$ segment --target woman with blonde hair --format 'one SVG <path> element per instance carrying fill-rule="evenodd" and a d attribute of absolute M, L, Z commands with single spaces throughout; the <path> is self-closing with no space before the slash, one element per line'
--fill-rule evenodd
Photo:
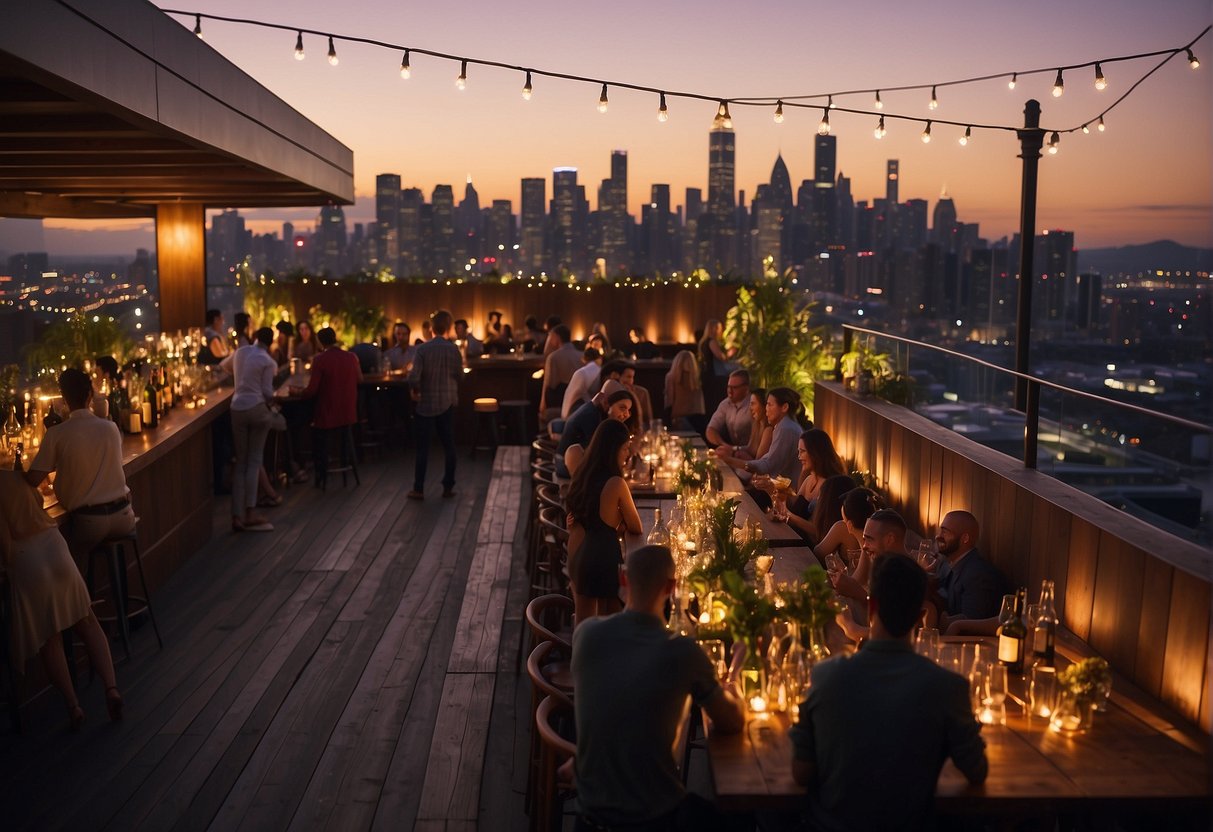
<path fill-rule="evenodd" d="M 688 350 L 682 350 L 675 355 L 670 368 L 665 377 L 664 400 L 669 412 L 671 426 L 676 429 L 691 429 L 701 432 L 706 422 L 706 413 L 700 375 L 700 370 L 693 353 Z"/>

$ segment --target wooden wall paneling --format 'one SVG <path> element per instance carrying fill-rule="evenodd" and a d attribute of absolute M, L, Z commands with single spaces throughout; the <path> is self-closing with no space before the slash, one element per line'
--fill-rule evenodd
<path fill-rule="evenodd" d="M 1133 676 L 1141 687 L 1154 696 L 1159 696 L 1162 689 L 1162 678 L 1169 625 L 1169 612 L 1172 601 L 1172 587 L 1174 579 L 1174 568 L 1152 557 L 1144 557 L 1141 593 L 1142 599 Z"/>
<path fill-rule="evenodd" d="M 891 497 L 907 514 L 906 519 L 913 524 L 915 519 L 912 513 L 912 507 L 908 502 L 912 490 L 909 486 L 909 482 L 912 475 L 905 456 L 905 440 L 906 430 L 899 425 L 891 426 L 888 437 L 889 467 L 889 488 Z"/>
<path fill-rule="evenodd" d="M 1071 517 L 1070 547 L 1063 624 L 1084 641 L 1088 639 L 1090 632 L 1099 538 L 1099 529 L 1079 517 Z"/>
<path fill-rule="evenodd" d="M 1115 665 L 1130 671 L 1135 667 L 1141 613 L 1144 570 L 1144 555 L 1139 549 L 1106 533 L 1102 533 L 1099 540 L 1093 608 L 1089 644 Z"/>
<path fill-rule="evenodd" d="M 921 529 L 924 525 L 922 494 L 920 486 L 920 450 L 922 442 L 921 437 L 909 431 L 903 431 L 901 435 L 901 446 L 898 464 L 901 471 L 901 478 L 905 495 L 902 502 L 907 522 Z"/>
<path fill-rule="evenodd" d="M 1201 706 L 1199 724 L 1206 733 L 1213 731 L 1213 708 L 1211 708 L 1211 692 L 1210 688 L 1213 683 L 1213 639 L 1211 639 L 1206 651 L 1205 674 L 1205 682 L 1202 688 Z"/>
<path fill-rule="evenodd" d="M 996 482 L 988 492 L 990 500 L 984 510 L 977 515 L 982 531 L 982 551 L 1000 570 L 1009 583 L 1013 579 L 1013 564 L 1015 557 L 1016 522 L 1012 509 L 1019 489 L 1014 483 L 998 477 Z"/>
<path fill-rule="evenodd" d="M 1052 578 L 1055 585 L 1055 601 L 1060 616 L 1064 608 L 1063 605 L 1068 585 L 1068 574 L 1071 543 L 1072 517 L 1064 509 L 1050 504 L 1048 519 L 1048 536 L 1053 545 L 1046 552 L 1046 571 L 1042 577 Z"/>
<path fill-rule="evenodd" d="M 1029 582 L 1029 565 L 1032 540 L 1032 528 L 1039 499 L 1026 489 L 1016 487 L 1013 501 L 1000 507 L 1000 511 L 1010 513 L 1012 520 L 1012 547 L 1008 563 L 1007 575 L 1018 586 L 1027 586 L 1032 591 L 1032 586 Z"/>
<path fill-rule="evenodd" d="M 1200 719 L 1201 700 L 1204 693 L 1209 647 L 1210 603 L 1210 584 L 1177 569 L 1174 573 L 1163 671 L 1162 698 L 1194 722 Z"/>
<path fill-rule="evenodd" d="M 203 326 L 206 307 L 205 248 L 205 213 L 203 205 L 190 203 L 164 203 L 156 207 L 156 246 L 159 292 L 160 329 L 169 332 Z"/>

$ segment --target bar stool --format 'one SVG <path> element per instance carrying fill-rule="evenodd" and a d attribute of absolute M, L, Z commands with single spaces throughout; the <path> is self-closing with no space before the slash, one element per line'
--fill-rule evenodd
<path fill-rule="evenodd" d="M 111 602 L 114 608 L 114 616 L 97 616 L 101 622 L 116 621 L 123 644 L 126 658 L 130 659 L 130 619 L 146 611 L 150 619 L 159 647 L 164 648 L 154 613 L 143 569 L 137 531 L 128 534 L 108 538 L 100 542 L 91 552 L 87 572 L 87 581 L 90 598 L 95 594 L 94 567 L 98 558 L 104 559 L 109 570 Z M 133 552 L 143 595 L 130 595 L 128 591 L 126 553 L 128 548 Z M 93 605 L 99 604 L 101 599 L 95 599 Z"/>
<path fill-rule="evenodd" d="M 322 491 L 326 490 L 328 474 L 341 473 L 343 488 L 347 483 L 347 474 L 352 474 L 355 481 L 356 487 L 360 485 L 353 429 L 353 424 L 338 428 L 313 429 L 317 431 L 324 430 L 326 434 L 322 440 L 325 444 L 325 454 L 327 458 L 328 442 L 334 434 L 339 435 L 339 465 L 328 464 L 322 476 L 317 474 L 317 484 Z"/>
<path fill-rule="evenodd" d="M 474 458 L 476 450 L 488 450 L 495 451 L 499 443 L 499 439 L 497 421 L 500 408 L 497 398 L 476 398 L 473 403 L 475 422 L 471 454 Z M 489 445 L 481 444 L 482 437 L 487 430 Z"/>
<path fill-rule="evenodd" d="M 527 427 L 527 419 L 532 410 L 532 404 L 527 400 L 504 400 L 499 402 L 500 410 L 500 419 L 504 432 L 504 444 L 511 445 L 527 445 L 530 432 Z"/>

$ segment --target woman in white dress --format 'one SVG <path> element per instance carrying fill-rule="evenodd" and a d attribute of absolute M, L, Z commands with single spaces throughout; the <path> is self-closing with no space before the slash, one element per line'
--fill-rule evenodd
<path fill-rule="evenodd" d="M 123 700 L 117 686 L 107 639 L 92 609 L 86 586 L 54 521 L 43 510 L 39 492 L 27 484 L 19 471 L 0 471 L 0 554 L 8 575 L 11 592 L 11 644 L 14 666 L 23 670 L 28 659 L 38 653 L 50 682 L 61 692 L 67 705 L 72 730 L 80 730 L 84 717 L 66 662 L 60 632 L 70 628 L 82 639 L 93 667 L 105 686 L 106 705 L 111 721 L 122 719 Z"/>

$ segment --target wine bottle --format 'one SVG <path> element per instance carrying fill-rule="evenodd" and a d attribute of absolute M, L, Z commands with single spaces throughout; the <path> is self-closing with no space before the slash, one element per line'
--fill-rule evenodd
<path fill-rule="evenodd" d="M 1044 579 L 1042 585 L 1039 605 L 1040 611 L 1037 620 L 1031 623 L 1033 627 L 1033 655 L 1035 662 L 1051 668 L 1055 665 L 1055 646 L 1056 632 L 1059 622 L 1054 603 L 1054 584 L 1052 580 Z"/>
<path fill-rule="evenodd" d="M 670 547 L 671 542 L 671 538 L 669 530 L 663 520 L 662 516 L 661 509 L 657 507 L 656 512 L 654 525 L 646 539 L 646 543 L 650 545 L 656 545 Z"/>
<path fill-rule="evenodd" d="M 1027 635 L 1027 631 L 1022 619 L 1018 593 L 1004 595 L 997 634 L 998 638 L 998 662 L 1009 668 L 1009 672 L 1019 674 L 1023 672 L 1023 664 Z"/>
<path fill-rule="evenodd" d="M 161 408 L 158 387 L 157 372 L 154 365 L 148 382 L 144 389 L 144 395 L 149 407 L 147 411 L 149 418 L 147 427 L 154 428 L 158 426 L 161 413 Z"/>

